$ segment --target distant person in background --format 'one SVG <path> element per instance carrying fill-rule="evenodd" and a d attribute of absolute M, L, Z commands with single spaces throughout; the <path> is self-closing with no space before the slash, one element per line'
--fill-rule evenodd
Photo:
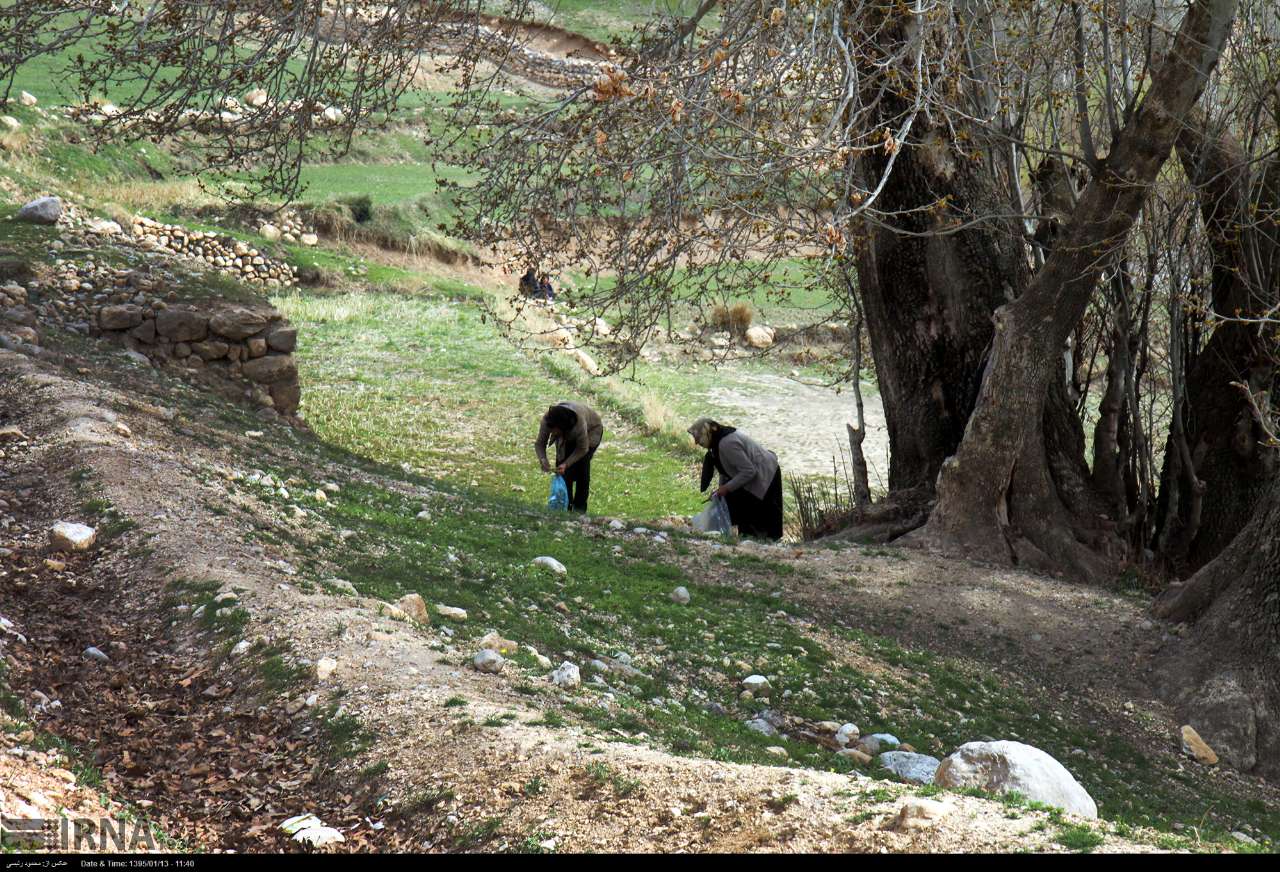
<path fill-rule="evenodd" d="M 732 523 L 738 527 L 740 535 L 780 541 L 783 531 L 783 498 L 781 470 L 775 453 L 765 449 L 736 429 L 707 418 L 700 418 L 687 430 L 696 443 L 707 450 L 703 465 L 700 490 L 705 491 L 710 484 L 714 473 L 719 472 L 720 484 L 713 494 L 726 499 Z"/>
<path fill-rule="evenodd" d="M 536 298 L 539 294 L 539 283 L 534 270 L 531 266 L 522 277 L 519 284 L 519 291 L 521 296 L 527 298 Z"/>
<path fill-rule="evenodd" d="M 603 434 L 602 420 L 594 410 L 584 404 L 572 402 L 562 402 L 549 408 L 543 417 L 535 444 L 535 451 L 544 472 L 552 471 L 546 452 L 547 442 L 554 442 L 556 447 L 556 461 L 555 472 L 563 476 L 568 489 L 570 510 L 586 513 L 590 487 L 590 463 L 601 442 Z"/>
<path fill-rule="evenodd" d="M 547 273 L 543 273 L 540 277 L 538 286 L 540 299 L 550 302 L 554 301 L 555 295 Z"/>

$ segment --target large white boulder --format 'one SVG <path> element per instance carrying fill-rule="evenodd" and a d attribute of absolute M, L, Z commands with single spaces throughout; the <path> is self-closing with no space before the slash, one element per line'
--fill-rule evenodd
<path fill-rule="evenodd" d="M 999 794 L 1016 791 L 1028 800 L 1059 808 L 1085 818 L 1097 818 L 1097 804 L 1065 767 L 1050 755 L 1034 747 L 1015 741 L 967 742 L 941 762 L 932 783 L 947 788 L 976 788 Z"/>

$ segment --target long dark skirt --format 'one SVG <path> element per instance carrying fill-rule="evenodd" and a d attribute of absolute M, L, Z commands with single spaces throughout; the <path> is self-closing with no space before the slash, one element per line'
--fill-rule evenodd
<path fill-rule="evenodd" d="M 587 509 L 587 505 L 590 491 L 590 465 L 597 448 L 591 448 L 587 455 L 571 466 L 567 467 L 563 476 L 568 490 L 570 510 L 585 513 Z M 571 448 L 567 453 L 573 453 Z"/>
<path fill-rule="evenodd" d="M 742 488 L 725 496 L 732 523 L 737 526 L 740 535 L 773 540 L 780 540 L 783 533 L 783 495 L 781 470 L 779 467 L 763 499 L 757 498 Z"/>

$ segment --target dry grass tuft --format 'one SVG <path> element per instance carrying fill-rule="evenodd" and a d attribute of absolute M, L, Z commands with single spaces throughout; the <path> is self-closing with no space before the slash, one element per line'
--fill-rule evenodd
<path fill-rule="evenodd" d="M 101 183 L 89 185 L 85 192 L 89 200 L 101 202 L 130 213 L 147 210 L 154 211 L 166 211 L 177 207 L 187 210 L 220 203 L 215 197 L 201 187 L 195 179 L 175 179 L 158 181 L 128 180 L 116 180 L 109 184 Z M 113 215 L 113 220 L 121 220 Z"/>
<path fill-rule="evenodd" d="M 752 323 L 754 313 L 750 303 L 735 303 L 728 311 L 730 333 L 737 337 L 744 336 Z"/>

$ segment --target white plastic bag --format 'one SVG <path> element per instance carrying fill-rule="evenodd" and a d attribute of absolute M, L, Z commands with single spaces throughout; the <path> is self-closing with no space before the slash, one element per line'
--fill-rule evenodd
<path fill-rule="evenodd" d="M 706 509 L 691 518 L 690 523 L 697 531 L 729 534 L 733 530 L 728 506 L 723 497 L 713 496 Z"/>

